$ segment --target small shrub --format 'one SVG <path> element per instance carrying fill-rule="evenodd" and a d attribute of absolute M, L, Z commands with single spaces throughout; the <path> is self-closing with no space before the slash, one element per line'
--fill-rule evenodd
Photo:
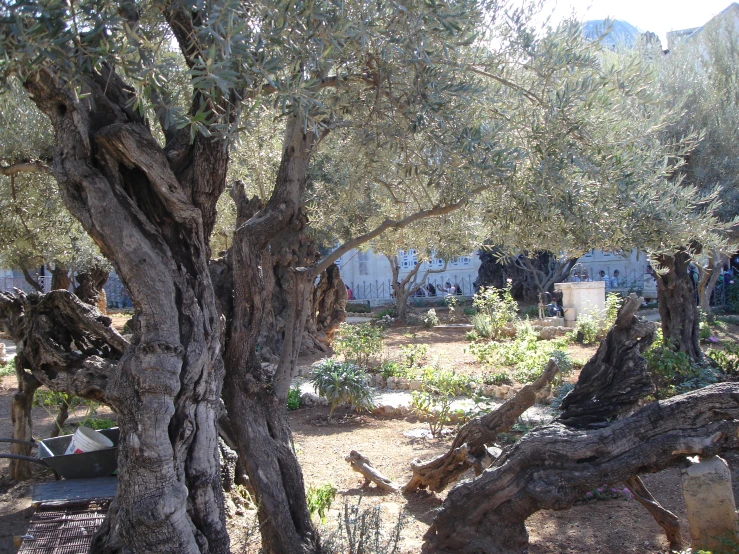
<path fill-rule="evenodd" d="M 465 333 L 465 340 L 470 341 L 476 341 L 479 337 L 476 331 L 472 330 Z"/>
<path fill-rule="evenodd" d="M 385 335 L 382 329 L 369 323 L 365 323 L 357 325 L 342 323 L 339 328 L 337 336 L 334 343 L 334 349 L 337 354 L 343 355 L 345 359 L 365 368 L 369 366 L 371 360 L 382 352 Z"/>
<path fill-rule="evenodd" d="M 386 379 L 392 376 L 402 376 L 405 371 L 398 362 L 387 361 L 382 364 L 381 375 Z"/>
<path fill-rule="evenodd" d="M 297 386 L 293 386 L 288 390 L 287 401 L 287 410 L 296 410 L 300 408 L 300 399 L 301 395 L 300 390 Z"/>
<path fill-rule="evenodd" d="M 463 310 L 464 315 L 469 316 L 474 316 L 477 312 L 476 308 L 467 306 L 469 307 L 465 307 Z"/>
<path fill-rule="evenodd" d="M 518 306 L 511 293 L 511 282 L 508 282 L 505 288 L 486 287 L 479 290 L 473 297 L 473 305 L 479 313 L 473 318 L 473 324 L 477 333 L 487 338 L 498 338 L 504 327 L 515 320 L 517 316 Z"/>
<path fill-rule="evenodd" d="M 371 308 L 368 304 L 364 303 L 356 302 L 349 302 L 346 306 L 345 311 L 349 313 L 371 313 Z"/>
<path fill-rule="evenodd" d="M 451 413 L 451 406 L 454 400 L 455 396 L 470 389 L 470 383 L 466 378 L 451 371 L 430 367 L 425 369 L 422 375 L 422 390 L 412 392 L 411 409 L 418 418 L 422 417 L 428 419 L 429 429 L 433 437 L 440 437 L 444 427 L 449 421 Z"/>
<path fill-rule="evenodd" d="M 331 484 L 326 484 L 319 487 L 309 487 L 306 493 L 306 497 L 309 511 L 312 516 L 316 514 L 320 517 L 322 523 L 325 524 L 326 521 L 325 514 L 329 510 L 338 490 Z"/>
<path fill-rule="evenodd" d="M 501 372 L 492 372 L 483 374 L 482 378 L 482 382 L 486 385 L 508 385 L 512 384 L 512 380 L 508 374 Z"/>
<path fill-rule="evenodd" d="M 426 359 L 428 355 L 428 345 L 424 344 L 411 344 L 409 345 L 404 345 L 400 347 L 402 362 L 405 368 L 411 369 L 422 364 Z"/>
<path fill-rule="evenodd" d="M 431 308 L 422 318 L 422 325 L 427 328 L 432 328 L 440 324 L 440 322 L 435 310 L 435 309 Z"/>
<path fill-rule="evenodd" d="M 324 359 L 316 364 L 310 376 L 310 380 L 317 394 L 327 399 L 329 404 L 330 410 L 328 418 L 330 422 L 337 406 L 345 403 L 350 405 L 356 410 L 373 408 L 372 390 L 369 384 L 369 375 L 359 367 L 349 363 L 342 363 L 329 359 Z"/>
<path fill-rule="evenodd" d="M 553 397 L 550 407 L 551 411 L 559 411 L 562 402 L 564 398 L 569 392 L 575 388 L 575 384 L 567 382 L 563 382 L 556 388 Z"/>
<path fill-rule="evenodd" d="M 392 305 L 376 312 L 376 313 L 372 316 L 378 319 L 381 319 L 387 317 L 392 317 L 394 313 L 395 309 L 395 305 Z"/>
<path fill-rule="evenodd" d="M 728 343 L 724 346 L 724 350 L 709 349 L 706 354 L 720 369 L 724 374 L 731 377 L 735 377 L 739 376 L 739 346 L 735 343 Z"/>
<path fill-rule="evenodd" d="M 454 295 L 449 294 L 445 297 L 444 301 L 448 308 L 448 318 L 449 322 L 456 322 L 457 316 L 458 298 Z"/>
<path fill-rule="evenodd" d="M 656 339 L 651 348 L 643 354 L 647 361 L 647 369 L 656 387 L 655 398 L 660 399 L 668 398 L 677 394 L 702 388 L 718 381 L 718 376 L 710 367 L 693 364 L 691 359 L 686 353 L 675 350 L 672 346 L 664 344 L 661 329 L 658 329 Z"/>
<path fill-rule="evenodd" d="M 527 306 L 523 311 L 522 313 L 524 317 L 536 319 L 540 318 L 539 317 L 539 310 L 538 305 L 530 305 L 532 306 Z"/>
<path fill-rule="evenodd" d="M 10 375 L 15 375 L 15 356 L 9 360 L 7 364 L 3 366 L 0 366 L 0 378 Z"/>

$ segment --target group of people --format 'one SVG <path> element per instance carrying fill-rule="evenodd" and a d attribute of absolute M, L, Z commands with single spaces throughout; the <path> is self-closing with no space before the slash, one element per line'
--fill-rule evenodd
<path fill-rule="evenodd" d="M 438 292 L 447 295 L 463 295 L 463 289 L 459 284 L 453 285 L 448 281 L 443 285 L 439 285 Z M 419 288 L 412 294 L 417 297 L 433 297 L 437 296 L 437 288 L 431 283 L 429 283 Z"/>

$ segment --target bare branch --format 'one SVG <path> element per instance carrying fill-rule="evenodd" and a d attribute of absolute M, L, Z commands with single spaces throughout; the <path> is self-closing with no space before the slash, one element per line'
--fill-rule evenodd
<path fill-rule="evenodd" d="M 51 173 L 51 167 L 39 160 L 29 160 L 29 161 L 12 164 L 8 166 L 0 165 L 0 175 L 9 176 L 14 176 L 20 173 L 42 172 Z"/>
<path fill-rule="evenodd" d="M 488 189 L 492 185 L 485 185 L 472 190 L 456 203 L 451 204 L 444 206 L 435 206 L 431 208 L 417 212 L 400 220 L 393 220 L 387 219 L 380 225 L 373 230 L 348 241 L 341 245 L 312 268 L 313 276 L 318 275 L 347 252 L 377 237 L 387 230 L 394 229 L 402 229 L 415 222 L 425 218 L 448 214 L 453 212 L 462 207 L 473 197 L 483 191 Z"/>

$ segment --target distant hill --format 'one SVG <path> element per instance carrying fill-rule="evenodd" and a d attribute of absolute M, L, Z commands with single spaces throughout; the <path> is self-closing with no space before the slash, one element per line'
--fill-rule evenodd
<path fill-rule="evenodd" d="M 612 25 L 610 33 L 604 38 L 602 42 L 604 46 L 612 47 L 618 45 L 623 45 L 628 47 L 633 46 L 641 35 L 640 31 L 632 25 L 625 21 L 619 20 L 611 20 Z M 606 28 L 606 24 L 605 20 L 591 20 L 584 23 L 582 31 L 583 35 L 590 40 L 594 40 L 601 36 Z"/>

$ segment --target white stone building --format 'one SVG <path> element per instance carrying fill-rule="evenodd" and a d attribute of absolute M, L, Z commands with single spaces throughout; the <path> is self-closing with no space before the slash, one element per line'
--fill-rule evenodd
<path fill-rule="evenodd" d="M 647 270 L 648 262 L 646 253 L 635 249 L 627 256 L 599 250 L 592 250 L 577 260 L 588 270 L 590 278 L 598 280 L 600 271 L 604 271 L 607 278 L 607 291 L 616 290 L 623 293 L 634 291 L 648 298 L 656 298 L 656 282 Z M 336 263 L 340 267 L 342 279 L 351 290 L 354 300 L 361 301 L 369 300 L 372 306 L 391 302 L 391 285 L 392 273 L 389 262 L 385 256 L 376 254 L 370 249 L 364 252 L 353 250 L 343 255 Z M 476 252 L 450 261 L 445 271 L 429 275 L 427 281 L 433 284 L 437 290 L 445 283 L 461 287 L 464 296 L 472 296 L 475 291 L 475 284 L 481 262 Z M 404 278 L 418 263 L 415 250 L 397 252 L 401 267 L 400 278 Z M 419 270 L 417 277 L 419 281 L 427 269 L 441 269 L 445 266 L 441 259 L 434 259 Z M 613 280 L 615 270 L 619 272 L 617 281 Z"/>
<path fill-rule="evenodd" d="M 369 301 L 373 305 L 388 303 L 392 301 L 392 271 L 388 259 L 383 255 L 375 254 L 371 249 L 364 252 L 352 250 L 345 254 L 336 262 L 340 269 L 342 279 L 351 290 L 355 301 Z M 475 291 L 474 283 L 481 263 L 477 254 L 469 254 L 451 260 L 443 272 L 430 274 L 427 279 L 427 283 L 432 283 L 437 290 L 445 283 L 460 287 L 464 296 L 471 296 Z M 406 251 L 398 251 L 401 281 L 419 262 L 416 249 Z M 417 275 L 417 280 L 420 281 L 427 270 L 440 270 L 444 268 L 444 262 L 439 259 L 434 259 L 429 262 L 424 262 Z"/>

